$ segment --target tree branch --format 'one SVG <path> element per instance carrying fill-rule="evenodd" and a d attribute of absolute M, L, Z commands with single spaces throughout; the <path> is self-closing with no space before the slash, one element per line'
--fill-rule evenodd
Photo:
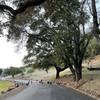
<path fill-rule="evenodd" d="M 45 2 L 47 0 L 34 0 L 32 1 L 33 0 L 29 1 L 23 4 L 20 4 L 20 7 L 18 9 L 14 10 L 13 8 L 6 5 L 4 5 L 0 4 L 0 10 L 3 11 L 7 10 L 8 11 L 14 16 L 16 16 L 16 15 L 21 13 L 25 11 L 26 9 L 30 7 L 37 6 Z"/>
<path fill-rule="evenodd" d="M 66 66 L 62 68 L 59 66 L 54 66 L 59 72 L 63 71 L 69 67 L 67 66 Z"/>

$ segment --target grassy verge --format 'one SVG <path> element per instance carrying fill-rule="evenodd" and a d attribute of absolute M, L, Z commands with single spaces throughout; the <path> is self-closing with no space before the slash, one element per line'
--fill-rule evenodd
<path fill-rule="evenodd" d="M 2 91 L 6 91 L 9 87 L 13 86 L 14 84 L 8 81 L 0 81 L 0 95 Z"/>

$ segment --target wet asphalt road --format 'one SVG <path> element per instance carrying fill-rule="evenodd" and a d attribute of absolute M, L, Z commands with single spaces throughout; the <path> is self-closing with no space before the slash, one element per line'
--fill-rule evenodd
<path fill-rule="evenodd" d="M 72 89 L 58 86 L 55 85 L 43 84 L 37 82 L 33 82 L 35 83 L 29 85 L 29 86 L 19 93 L 11 97 L 4 99 L 7 100 L 96 100 L 94 99 L 93 98 L 86 95 L 80 93 Z"/>

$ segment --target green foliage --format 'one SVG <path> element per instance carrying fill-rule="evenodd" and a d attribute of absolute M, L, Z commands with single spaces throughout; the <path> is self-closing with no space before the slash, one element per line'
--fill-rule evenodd
<path fill-rule="evenodd" d="M 39 6 L 41 7 L 37 7 L 34 9 L 30 8 L 30 13 L 28 10 L 22 15 L 17 16 L 17 19 L 10 28 L 9 32 L 11 33 L 8 35 L 10 39 L 19 40 L 22 42 L 23 41 L 26 45 L 26 49 L 27 47 L 28 54 L 25 58 L 24 62 L 30 64 L 35 63 L 38 68 L 44 68 L 48 69 L 51 67 L 49 66 L 55 65 L 55 64 L 59 66 L 63 64 L 65 66 L 72 67 L 72 69 L 74 64 L 74 68 L 73 71 L 75 68 L 76 73 L 79 72 L 81 73 L 81 68 L 82 61 L 84 57 L 86 50 L 86 48 L 90 40 L 88 34 L 86 34 L 84 30 L 84 26 L 88 19 L 87 16 L 86 12 L 84 12 L 84 8 L 81 2 L 79 2 L 79 0 L 54 0 L 48 0 L 46 4 Z M 83 31 L 80 29 L 83 28 Z M 36 57 L 34 60 L 34 56 Z"/>
<path fill-rule="evenodd" d="M 28 40 L 27 43 L 27 48 L 29 56 L 27 58 L 31 59 L 34 55 L 36 56 L 39 63 L 39 68 L 42 67 L 42 68 L 46 67 L 49 68 L 48 66 L 52 64 L 53 63 L 57 65 L 62 65 L 60 64 L 65 63 L 63 64 L 70 67 L 73 66 L 73 64 L 76 69 L 80 68 L 81 69 L 82 60 L 83 60 L 85 54 L 86 48 L 88 45 L 90 38 L 89 40 L 89 35 L 84 32 L 84 31 L 82 32 L 80 28 L 81 24 L 84 28 L 84 25 L 87 21 L 87 17 L 84 16 L 87 16 L 80 7 L 80 3 L 77 1 L 71 1 L 65 2 L 64 0 L 62 1 L 58 1 L 54 0 L 56 1 L 52 1 L 51 5 L 47 5 L 51 7 L 48 8 L 47 6 L 43 8 L 39 8 L 41 9 L 45 9 L 45 12 L 44 16 L 38 15 L 37 20 L 34 16 L 34 21 L 30 28 L 34 31 L 39 30 L 39 33 L 35 34 L 29 34 Z M 36 13 L 39 13 L 39 9 L 37 10 L 38 12 Z M 47 56 L 52 56 L 50 57 Z M 73 3 L 73 7 L 72 5 Z"/>
<path fill-rule="evenodd" d="M 52 67 L 56 65 L 57 65 L 56 59 L 58 58 L 54 58 L 53 54 L 48 54 L 42 57 L 39 57 L 42 55 L 38 56 L 38 59 L 37 57 L 38 60 L 37 59 L 35 64 L 33 64 L 33 68 L 43 69 L 44 70 L 48 70 Z"/>
<path fill-rule="evenodd" d="M 100 54 L 100 40 L 99 40 L 94 37 L 93 36 L 87 48 L 86 58 L 87 57 L 93 57 Z"/>

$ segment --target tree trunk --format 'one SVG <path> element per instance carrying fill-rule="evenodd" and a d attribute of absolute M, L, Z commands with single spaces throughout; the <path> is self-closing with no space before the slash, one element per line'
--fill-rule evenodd
<path fill-rule="evenodd" d="M 56 72 L 56 79 L 60 78 L 60 73 L 57 69 Z"/>
<path fill-rule="evenodd" d="M 72 72 L 74 81 L 76 81 L 75 71 L 73 67 L 74 66 L 71 66 L 69 67 L 71 72 Z"/>
<path fill-rule="evenodd" d="M 79 65 L 77 65 L 75 69 L 75 73 L 76 79 L 77 82 L 82 79 L 82 67 Z"/>
<path fill-rule="evenodd" d="M 98 20 L 97 15 L 96 5 L 96 1 L 95 0 L 91 0 L 92 5 L 91 3 L 92 7 L 92 11 L 93 19 L 93 32 L 95 37 L 98 38 L 99 38 L 100 33 L 99 28 Z"/>
<path fill-rule="evenodd" d="M 63 68 L 59 67 L 56 65 L 54 66 L 56 70 L 56 79 L 59 78 L 60 78 L 60 72 L 61 72 L 68 68 L 69 67 L 65 67 Z"/>

